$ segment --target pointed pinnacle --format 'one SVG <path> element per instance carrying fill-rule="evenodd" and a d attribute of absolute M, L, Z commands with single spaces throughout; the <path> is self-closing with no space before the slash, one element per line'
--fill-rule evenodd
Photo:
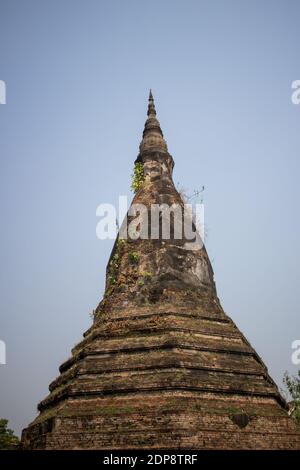
<path fill-rule="evenodd" d="M 168 152 L 167 145 L 163 137 L 163 134 L 158 120 L 156 117 L 156 112 L 154 103 L 154 99 L 152 94 L 152 90 L 150 89 L 149 97 L 148 102 L 148 109 L 147 113 L 148 117 L 145 123 L 143 133 L 143 137 L 142 141 L 140 145 L 140 154 L 144 152 L 149 151 L 154 149 L 165 153 Z"/>
<path fill-rule="evenodd" d="M 154 106 L 154 101 L 151 89 L 150 90 L 148 102 L 148 110 L 147 115 L 150 116 L 150 115 L 154 116 L 156 115 L 155 104 Z"/>

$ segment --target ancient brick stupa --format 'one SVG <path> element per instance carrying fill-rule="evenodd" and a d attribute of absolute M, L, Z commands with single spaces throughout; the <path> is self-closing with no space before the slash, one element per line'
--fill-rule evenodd
<path fill-rule="evenodd" d="M 175 239 L 174 235 L 169 239 L 128 239 L 117 238 L 108 263 L 105 296 L 96 309 L 93 324 L 79 344 L 73 348 L 71 357 L 60 366 L 60 375 L 49 386 L 50 394 L 38 404 L 39 416 L 23 431 L 22 444 L 25 449 L 120 449 L 131 448 L 232 449 L 279 449 L 300 448 L 299 428 L 287 414 L 287 406 L 261 359 L 234 323 L 224 312 L 217 296 L 211 264 L 204 246 L 192 250 L 187 248 L 185 239 Z M 136 192 L 133 203 L 143 203 L 148 209 L 152 203 L 184 204 L 172 181 L 173 159 L 169 152 L 156 116 L 153 98 L 150 93 L 148 111 L 139 154 L 136 161 L 140 179 L 135 182 Z"/>

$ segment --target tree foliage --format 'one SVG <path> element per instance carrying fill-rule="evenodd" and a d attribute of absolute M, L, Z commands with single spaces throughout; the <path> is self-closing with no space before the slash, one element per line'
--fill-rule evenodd
<path fill-rule="evenodd" d="M 7 428 L 8 422 L 8 420 L 4 419 L 0 419 L 0 449 L 3 450 L 12 450 L 17 448 L 19 444 L 19 440 L 17 436 L 15 436 L 13 431 L 11 429 Z"/>
<path fill-rule="evenodd" d="M 283 381 L 292 399 L 292 401 L 290 404 L 290 413 L 300 424 L 300 369 L 298 372 L 298 377 L 296 376 L 291 376 L 286 372 L 284 375 Z"/>

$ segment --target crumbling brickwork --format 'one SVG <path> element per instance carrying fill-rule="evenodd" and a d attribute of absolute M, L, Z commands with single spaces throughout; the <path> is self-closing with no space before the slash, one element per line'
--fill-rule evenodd
<path fill-rule="evenodd" d="M 96 310 L 93 325 L 84 335 L 83 339 L 72 351 L 72 355 L 60 368 L 60 374 L 49 386 L 50 394 L 38 405 L 39 415 L 23 432 L 22 443 L 24 449 L 123 449 L 127 448 L 230 449 L 300 449 L 299 426 L 288 416 L 287 406 L 262 361 L 231 319 L 225 314 L 218 299 L 211 265 L 204 246 L 191 250 L 187 249 L 187 239 L 122 240 L 118 237 L 108 263 L 105 295 Z M 150 208 L 151 204 L 183 205 L 183 201 L 172 181 L 173 159 L 169 153 L 155 111 L 153 99 L 150 94 L 148 115 L 137 161 L 143 165 L 144 180 L 133 201 Z"/>

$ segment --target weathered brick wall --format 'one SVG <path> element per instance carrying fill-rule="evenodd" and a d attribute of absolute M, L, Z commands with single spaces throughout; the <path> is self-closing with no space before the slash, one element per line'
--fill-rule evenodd
<path fill-rule="evenodd" d="M 38 424 L 28 434 L 27 446 L 44 446 L 48 449 L 63 448 L 75 449 L 80 448 L 91 449 L 116 448 L 141 448 L 232 449 L 279 449 L 300 448 L 300 435 L 294 422 L 288 417 L 275 400 L 262 398 L 255 400 L 245 399 L 236 395 L 230 402 L 212 394 L 174 393 L 165 393 L 147 394 L 143 396 L 130 396 L 114 399 L 113 397 L 94 400 L 73 401 L 62 412 L 60 418 L 48 418 L 48 423 Z M 238 418 L 244 415 L 248 418 L 242 422 L 242 428 Z M 22 442 L 26 442 L 25 435 Z"/>
<path fill-rule="evenodd" d="M 292 419 L 288 417 L 285 403 L 261 359 L 233 322 L 224 312 L 217 296 L 212 267 L 204 246 L 191 250 L 186 249 L 187 238 L 176 239 L 174 235 L 168 240 L 127 240 L 117 239 L 108 263 L 105 295 L 95 311 L 93 324 L 80 343 L 73 348 L 71 357 L 60 366 L 60 374 L 49 386 L 50 393 L 38 406 L 40 413 L 34 422 L 24 431 L 22 440 L 24 448 L 72 449 L 77 448 L 187 448 L 222 449 L 299 448 L 299 431 Z M 148 115 L 137 161 L 143 165 L 145 178 L 133 201 L 144 204 L 151 213 L 151 204 L 177 204 L 181 207 L 184 203 L 172 180 L 173 160 L 167 149 L 156 115 L 153 100 L 150 96 Z"/>

